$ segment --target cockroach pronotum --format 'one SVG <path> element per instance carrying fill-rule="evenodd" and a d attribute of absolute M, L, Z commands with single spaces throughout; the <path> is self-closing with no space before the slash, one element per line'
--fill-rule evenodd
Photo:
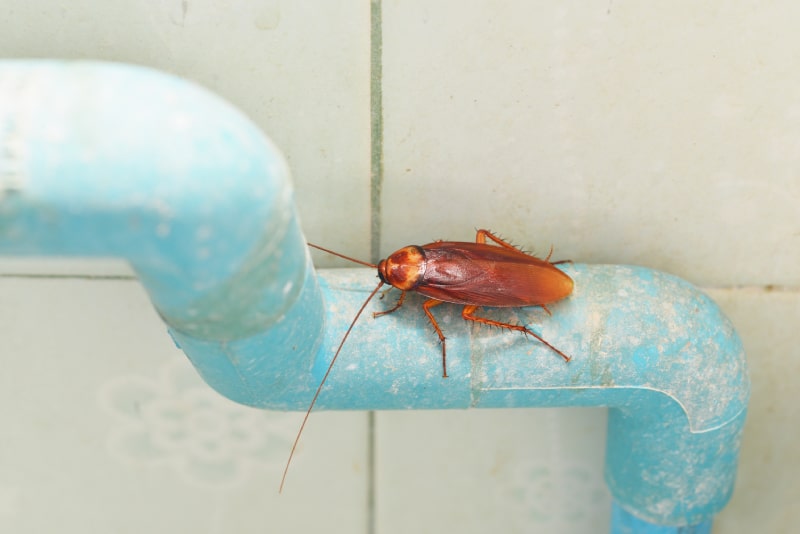
<path fill-rule="evenodd" d="M 479 307 L 510 307 L 540 306 L 550 313 L 546 306 L 569 296 L 573 289 L 573 280 L 554 265 L 565 262 L 549 262 L 553 248 L 544 261 L 520 250 L 487 230 L 477 230 L 476 242 L 438 241 L 420 246 L 412 245 L 401 248 L 376 265 L 349 257 L 310 243 L 309 246 L 360 264 L 377 269 L 380 281 L 361 306 L 344 335 L 312 399 L 292 447 L 282 478 L 279 491 L 283 488 L 287 472 L 304 427 L 335 362 L 348 336 L 367 305 L 385 283 L 402 290 L 395 307 L 372 315 L 376 317 L 392 313 L 402 306 L 407 292 L 412 291 L 428 297 L 422 307 L 441 342 L 443 378 L 447 378 L 446 355 L 446 339 L 430 309 L 444 302 L 463 305 L 462 318 L 466 320 L 516 331 L 532 336 L 568 362 L 571 358 L 525 326 L 506 323 L 473 315 Z M 497 246 L 485 243 L 487 238 L 491 239 Z"/>

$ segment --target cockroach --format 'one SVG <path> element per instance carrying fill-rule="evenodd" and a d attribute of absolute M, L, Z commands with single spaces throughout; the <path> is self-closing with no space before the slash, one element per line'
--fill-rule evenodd
<path fill-rule="evenodd" d="M 312 399 L 292 447 L 282 478 L 279 491 L 283 488 L 288 469 L 309 416 L 340 352 L 355 324 L 370 301 L 385 283 L 402 291 L 396 305 L 384 311 L 372 313 L 374 318 L 394 312 L 403 305 L 406 294 L 412 291 L 428 297 L 422 307 L 439 338 L 442 350 L 442 377 L 447 379 L 446 354 L 446 339 L 430 309 L 444 302 L 463 305 L 462 319 L 519 332 L 532 336 L 568 362 L 572 358 L 523 325 L 502 322 L 474 315 L 479 307 L 506 307 L 540 306 L 549 314 L 547 305 L 563 299 L 571 294 L 574 284 L 572 278 L 555 266 L 565 261 L 549 262 L 553 249 L 544 260 L 524 252 L 487 230 L 479 229 L 474 242 L 438 241 L 420 246 L 412 245 L 401 248 L 376 265 L 349 257 L 308 242 L 312 247 L 362 265 L 377 269 L 380 281 L 361 306 L 344 335 Z M 497 245 L 487 244 L 487 237 Z"/>

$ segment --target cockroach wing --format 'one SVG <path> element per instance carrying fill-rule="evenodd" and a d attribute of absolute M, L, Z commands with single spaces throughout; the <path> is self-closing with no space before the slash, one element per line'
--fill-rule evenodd
<path fill-rule="evenodd" d="M 486 244 L 465 242 L 436 242 L 422 246 L 426 265 L 424 275 L 415 291 L 433 299 L 459 304 L 495 307 L 512 307 L 542 305 L 563 299 L 572 292 L 573 282 L 571 278 L 550 263 L 520 251 Z"/>

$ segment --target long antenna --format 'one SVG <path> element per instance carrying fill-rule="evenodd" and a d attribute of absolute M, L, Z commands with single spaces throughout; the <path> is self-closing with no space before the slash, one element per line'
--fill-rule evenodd
<path fill-rule="evenodd" d="M 368 267 L 377 268 L 377 265 L 353 258 L 325 248 L 311 243 L 309 241 L 308 246 L 309 246 L 328 253 L 342 258 L 351 261 Z"/>
<path fill-rule="evenodd" d="M 281 493 L 284 485 L 288 470 L 300 438 L 311 412 L 338 356 L 345 342 L 358 319 L 370 301 L 384 284 L 381 280 L 361 306 L 343 337 L 318 387 L 306 413 L 294 442 L 283 473 L 279 489 L 279 493 Z M 330 252 L 323 248 L 314 245 L 308 244 L 323 251 Z M 365 265 L 374 266 L 362 261 L 352 260 Z M 334 253 L 332 253 L 347 259 L 353 259 Z"/>

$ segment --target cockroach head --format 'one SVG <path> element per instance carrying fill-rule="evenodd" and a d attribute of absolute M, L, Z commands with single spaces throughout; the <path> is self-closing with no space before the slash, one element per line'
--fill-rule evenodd
<path fill-rule="evenodd" d="M 422 247 L 411 245 L 398 250 L 385 259 L 380 261 L 378 265 L 378 273 L 381 281 L 404 291 L 413 290 L 425 276 L 426 264 L 425 255 Z"/>

